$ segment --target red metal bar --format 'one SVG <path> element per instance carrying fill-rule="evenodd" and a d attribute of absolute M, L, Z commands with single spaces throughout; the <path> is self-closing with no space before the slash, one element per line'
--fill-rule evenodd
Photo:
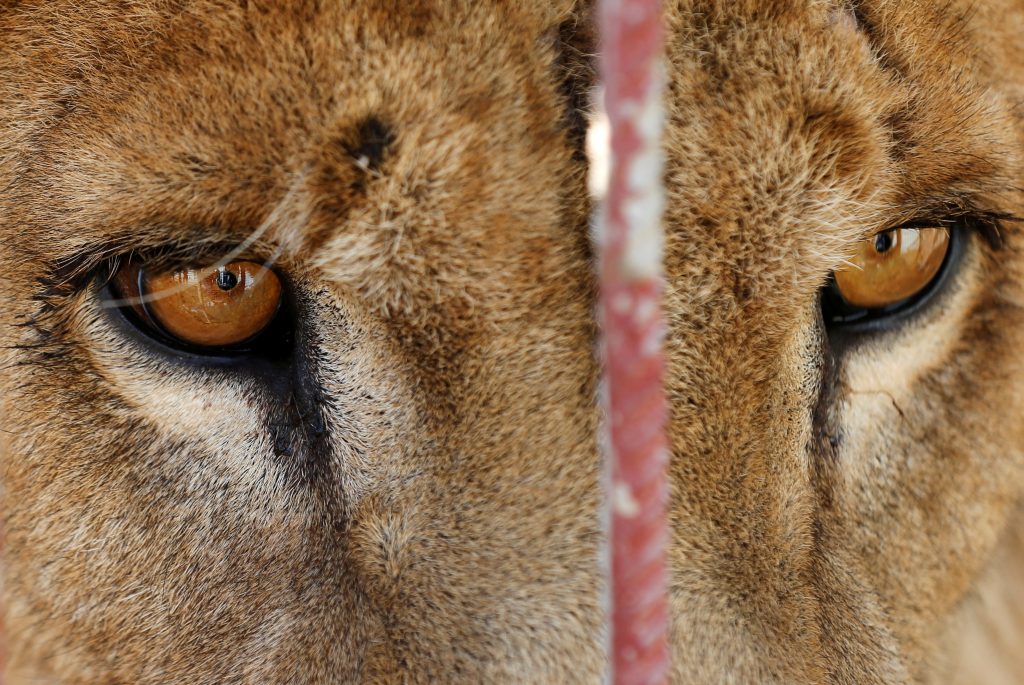
<path fill-rule="evenodd" d="M 0 685 L 3 685 L 6 680 L 5 676 L 6 668 L 6 659 L 4 629 L 4 618 L 3 605 L 0 603 Z M 2 558 L 4 549 L 3 540 L 3 529 L 0 525 L 0 571 L 2 571 Z"/>
<path fill-rule="evenodd" d="M 655 684 L 666 681 L 669 658 L 665 555 L 667 484 L 666 404 L 663 386 L 664 360 L 662 351 L 663 323 L 661 312 L 663 234 L 662 229 L 661 74 L 662 30 L 659 0 L 602 0 L 600 14 L 605 104 L 611 128 L 611 175 L 601 218 L 601 315 L 605 369 L 605 391 L 608 426 L 611 577 L 611 660 L 615 685 Z"/>

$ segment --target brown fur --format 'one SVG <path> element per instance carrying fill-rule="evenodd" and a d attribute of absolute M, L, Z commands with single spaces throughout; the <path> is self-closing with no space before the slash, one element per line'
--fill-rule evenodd
<path fill-rule="evenodd" d="M 591 75 L 580 57 L 592 48 L 588 16 L 571 2 L 435 0 L 278 3 L 37 1 L 0 4 L 0 254 L 6 295 L 0 317 L 0 439 L 6 535 L 4 594 L 12 683 L 433 682 L 599 682 L 604 666 L 593 304 L 579 116 Z M 938 209 L 1023 215 L 1021 151 L 1024 147 L 1024 6 L 1018 0 L 668 1 L 667 255 L 671 421 L 673 680 L 682 683 L 823 683 L 996 682 L 969 657 L 974 643 L 1003 655 L 982 665 L 1014 674 L 1014 643 L 1001 648 L 992 597 L 1008 597 L 1019 562 L 1015 518 L 1024 485 L 1024 305 L 1020 230 L 1007 220 L 1001 249 L 976 236 L 949 288 L 897 329 L 852 341 L 827 336 L 819 314 L 818 290 L 859 238 Z M 208 259 L 257 231 L 256 256 L 275 255 L 300 303 L 301 367 L 277 384 L 187 363 L 157 350 L 102 309 L 86 275 L 107 256 L 172 245 Z"/>

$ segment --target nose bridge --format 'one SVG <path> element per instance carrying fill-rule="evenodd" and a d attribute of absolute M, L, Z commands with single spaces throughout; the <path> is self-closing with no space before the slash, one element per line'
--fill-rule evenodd
<path fill-rule="evenodd" d="M 676 554 L 673 559 L 674 601 L 682 625 L 675 627 L 683 649 L 678 661 L 694 660 L 690 666 L 681 666 L 689 678 L 745 675 L 752 682 L 812 683 L 825 679 L 819 639 L 818 597 L 812 581 L 817 502 L 812 470 L 813 414 L 821 378 L 821 329 L 810 306 L 781 334 L 757 333 L 779 328 L 767 320 L 774 308 L 768 305 L 756 309 L 737 307 L 712 325 L 669 331 L 669 390 L 674 411 L 671 423 L 674 533 Z"/>

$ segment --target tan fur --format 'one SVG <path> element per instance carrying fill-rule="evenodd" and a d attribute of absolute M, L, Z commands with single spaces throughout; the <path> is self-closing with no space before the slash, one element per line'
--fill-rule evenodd
<path fill-rule="evenodd" d="M 969 202 L 985 209 L 1021 215 L 1022 92 L 1024 65 L 1018 42 L 1024 6 L 1012 3 L 863 2 L 854 10 L 834 3 L 750 2 L 673 4 L 669 147 L 669 305 L 673 423 L 675 672 L 680 682 L 899 683 L 922 680 L 942 646 L 938 634 L 991 556 L 1020 496 L 1024 362 L 1017 226 L 1006 223 L 1006 245 L 998 253 L 974 239 L 953 284 L 930 306 L 898 329 L 839 347 L 827 343 L 817 312 L 817 290 L 857 238 L 913 218 L 927 205 Z"/>
<path fill-rule="evenodd" d="M 592 271 L 580 122 L 594 46 L 587 7 L 556 1 L 135 2 L 36 0 L 0 4 L 0 240 L 4 298 L 0 313 L 0 447 L 5 535 L 3 594 L 11 683 L 186 683 L 599 682 L 605 665 Z M 952 282 L 928 307 L 893 330 L 845 343 L 826 334 L 819 313 L 819 289 L 860 238 L 944 206 L 1023 216 L 1024 6 L 1018 1 L 669 0 L 668 21 L 667 313 L 671 418 L 673 682 L 685 683 L 994 683 L 1022 672 L 1013 634 L 1023 627 L 992 610 L 1024 602 L 1012 581 L 1023 563 L 1015 521 L 1024 486 L 1024 306 L 1020 229 L 1007 219 L 1000 250 L 974 237 Z M 299 302 L 298 365 L 275 382 L 179 360 L 118 323 L 87 276 L 107 257 L 175 245 L 207 260 L 251 237 L 254 257 L 274 257 Z"/>

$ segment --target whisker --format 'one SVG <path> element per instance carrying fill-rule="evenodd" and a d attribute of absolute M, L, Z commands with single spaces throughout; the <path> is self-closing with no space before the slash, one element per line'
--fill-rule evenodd
<path fill-rule="evenodd" d="M 300 177 L 292 186 L 281 200 L 272 210 L 265 220 L 242 241 L 209 266 L 203 269 L 211 271 L 223 269 L 248 251 L 273 226 L 284 224 L 288 226 L 303 224 L 311 210 L 306 206 L 294 220 L 286 224 L 283 220 L 285 212 L 291 207 L 301 188 Z M 156 292 L 141 294 L 139 296 L 103 299 L 100 304 L 101 308 L 108 309 L 139 306 L 175 295 L 191 287 L 188 282 L 176 286 L 164 288 Z M 297 233 L 292 229 L 282 240 L 278 241 L 277 246 L 268 258 L 263 263 L 264 268 L 271 268 L 285 251 L 294 241 Z M 115 261 L 112 274 L 119 264 Z"/>

